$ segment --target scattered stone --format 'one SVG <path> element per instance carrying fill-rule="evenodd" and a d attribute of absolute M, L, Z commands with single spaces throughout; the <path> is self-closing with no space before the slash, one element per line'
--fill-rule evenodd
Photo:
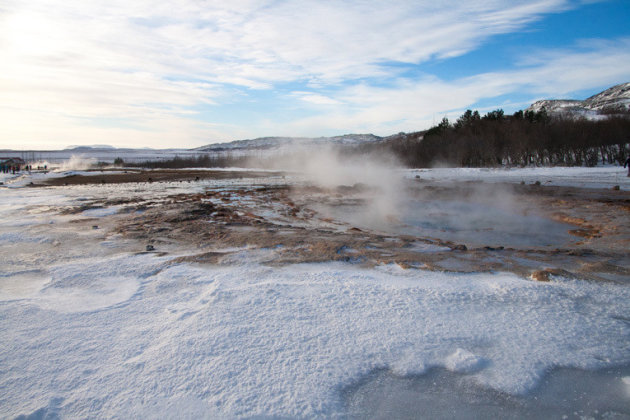
<path fill-rule="evenodd" d="M 467 251 L 467 249 L 466 245 L 462 244 L 460 244 L 453 246 L 451 249 L 455 251 Z"/>
<path fill-rule="evenodd" d="M 620 186 L 618 185 L 614 185 L 616 186 L 613 186 L 612 190 L 617 191 L 621 190 L 620 189 Z"/>
<path fill-rule="evenodd" d="M 569 278 L 575 278 L 576 276 L 570 272 L 562 269 L 556 268 L 544 268 L 546 269 L 534 271 L 530 276 L 532 280 L 543 282 L 547 282 L 551 281 L 551 276 L 555 276 Z"/>
<path fill-rule="evenodd" d="M 540 186 L 541 184 L 541 182 L 539 181 L 537 181 L 533 184 L 536 186 Z"/>
<path fill-rule="evenodd" d="M 99 226 L 98 225 L 94 225 L 93 224 L 92 229 L 95 230 L 99 229 Z"/>
<path fill-rule="evenodd" d="M 589 239 L 594 238 L 601 238 L 602 236 L 599 230 L 587 227 L 584 229 L 579 229 L 569 230 L 568 233 L 575 236 L 582 237 Z"/>
<path fill-rule="evenodd" d="M 489 251 L 497 251 L 504 250 L 504 248 L 503 246 L 495 247 L 486 246 L 482 249 Z"/>
<path fill-rule="evenodd" d="M 413 266 L 408 263 L 404 261 L 396 261 L 396 264 L 401 268 L 404 270 L 407 270 L 413 268 Z"/>
<path fill-rule="evenodd" d="M 533 272 L 530 276 L 531 279 L 535 281 L 544 282 L 549 282 L 550 280 L 550 274 L 548 271 L 542 270 L 538 270 Z"/>
<path fill-rule="evenodd" d="M 146 251 L 148 252 L 156 250 L 154 249 L 156 248 L 152 245 L 147 245 L 146 247 Z"/>

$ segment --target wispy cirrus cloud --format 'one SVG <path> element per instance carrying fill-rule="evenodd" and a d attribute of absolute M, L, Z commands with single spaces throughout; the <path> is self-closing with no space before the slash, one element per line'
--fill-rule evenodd
<path fill-rule="evenodd" d="M 317 135 L 323 130 L 353 131 L 361 127 L 391 127 L 395 120 L 407 127 L 423 119 L 430 105 L 434 112 L 465 106 L 491 90 L 508 92 L 516 86 L 530 85 L 523 80 L 511 85 L 485 74 L 447 84 L 437 77 L 403 78 L 404 70 L 431 60 L 444 59 L 470 52 L 491 37 L 525 28 L 545 15 L 579 7 L 583 2 L 567 0 L 506 1 L 498 0 L 391 2 L 252 1 L 236 0 L 230 2 L 183 0 L 173 3 L 116 0 L 98 1 L 6 0 L 0 8 L 0 109 L 4 119 L 1 142 L 38 144 L 58 142 L 120 142 L 157 147 L 208 142 L 262 134 L 267 125 L 277 130 L 277 122 L 267 119 L 257 125 L 248 118 L 239 125 L 220 118 L 222 106 L 250 100 L 261 90 L 298 105 L 315 106 L 311 117 L 298 119 L 286 129 L 308 129 L 308 120 L 319 121 L 317 131 L 302 134 Z M 536 70 L 541 78 L 548 66 L 531 64 L 527 71 Z M 323 112 L 321 107 L 335 109 L 334 115 Z M 200 108 L 215 110 L 209 118 Z M 516 70 L 509 76 L 526 78 Z M 382 88 L 383 79 L 391 87 Z M 261 101 L 262 108 L 271 106 Z"/>

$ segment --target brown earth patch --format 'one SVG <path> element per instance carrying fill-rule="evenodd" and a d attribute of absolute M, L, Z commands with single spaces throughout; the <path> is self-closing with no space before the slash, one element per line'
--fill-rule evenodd
<path fill-rule="evenodd" d="M 256 178 L 272 176 L 275 173 L 248 171 L 230 171 L 208 170 L 164 170 L 130 170 L 121 172 L 119 171 L 89 171 L 92 173 L 88 175 L 71 174 L 65 177 L 55 178 L 51 178 L 40 185 L 56 186 L 73 185 L 98 184 L 137 183 L 170 182 L 192 182 L 208 179 Z M 282 175 L 279 172 L 274 175 Z"/>
<path fill-rule="evenodd" d="M 152 244 L 156 252 L 168 252 L 172 249 L 188 249 L 188 255 L 176 257 L 175 262 L 192 262 L 204 264 L 219 264 L 238 250 L 271 250 L 261 256 L 263 264 L 276 265 L 310 262 L 342 261 L 363 266 L 394 264 L 406 269 L 418 268 L 467 272 L 490 271 L 510 271 L 526 277 L 536 274 L 542 281 L 550 275 L 564 275 L 541 267 L 552 266 L 578 277 L 598 278 L 599 273 L 611 272 L 618 277 L 628 275 L 627 267 L 630 261 L 627 251 L 630 238 L 630 222 L 627 217 L 627 192 L 611 191 L 607 192 L 557 187 L 501 186 L 515 195 L 525 214 L 530 211 L 567 224 L 567 230 L 582 239 L 556 249 L 542 248 L 525 249 L 490 245 L 471 247 L 437 238 L 387 234 L 342 222 L 313 210 L 312 204 L 322 200 L 360 205 L 364 187 L 344 187 L 344 194 L 338 194 L 338 189 L 327 190 L 312 186 L 278 185 L 207 189 L 203 193 L 175 194 L 155 200 L 151 197 L 137 197 L 97 202 L 87 202 L 76 208 L 67 209 L 68 214 L 76 214 L 87 209 L 117 205 L 121 206 L 113 233 L 140 242 L 139 251 Z M 440 199 L 470 195 L 466 185 L 444 186 L 432 185 L 423 194 L 424 199 Z M 430 251 L 422 252 L 413 243 L 421 244 Z"/>

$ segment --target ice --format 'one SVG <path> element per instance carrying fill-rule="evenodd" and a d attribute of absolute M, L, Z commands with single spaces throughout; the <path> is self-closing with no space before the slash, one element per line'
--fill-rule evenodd
<path fill-rule="evenodd" d="M 418 242 L 414 242 L 408 247 L 415 252 L 424 253 L 439 252 L 450 251 L 450 248 L 442 246 L 429 243 Z"/>
<path fill-rule="evenodd" d="M 613 368 L 597 372 L 574 369 L 554 369 L 547 374 L 536 389 L 528 397 L 516 396 L 477 386 L 469 381 L 467 376 L 436 367 L 420 375 L 398 377 L 386 371 L 379 371 L 345 389 L 349 418 L 389 419 L 393 418 L 470 419 L 498 418 L 503 419 L 543 418 L 566 419 L 625 419 L 629 417 L 627 399 L 619 376 L 628 373 L 629 368 Z"/>
<path fill-rule="evenodd" d="M 120 210 L 121 206 L 113 206 L 105 208 L 95 208 L 86 210 L 81 213 L 82 216 L 96 218 L 108 216 L 116 213 Z"/>

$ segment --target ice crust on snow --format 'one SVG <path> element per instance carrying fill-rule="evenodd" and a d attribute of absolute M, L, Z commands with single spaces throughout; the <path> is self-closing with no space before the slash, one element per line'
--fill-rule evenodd
<path fill-rule="evenodd" d="M 453 372 L 464 373 L 469 373 L 474 371 L 481 367 L 483 359 L 476 356 L 472 353 L 463 349 L 458 348 L 455 352 L 447 357 L 445 361 L 445 367 L 449 370 Z"/>
<path fill-rule="evenodd" d="M 3 388 L 9 391 L 0 397 L 3 416 L 33 412 L 52 398 L 64 398 L 61 413 L 72 417 L 123 416 L 130 406 L 141 415 L 143 405 L 177 404 L 190 397 L 205 402 L 211 411 L 226 416 L 326 416 L 343 414 L 337 390 L 376 369 L 389 369 L 400 375 L 417 374 L 434 365 L 472 375 L 479 384 L 510 393 L 523 393 L 534 387 L 545 370 L 556 365 L 589 368 L 628 362 L 628 324 L 613 317 L 628 312 L 630 293 L 625 287 L 573 281 L 545 285 L 526 281 L 511 274 L 454 274 L 403 270 L 393 265 L 362 271 L 349 264 L 306 264 L 274 269 L 253 263 L 219 267 L 203 267 L 169 263 L 149 254 L 109 262 L 89 260 L 52 270 L 51 279 L 39 292 L 19 301 L 2 299 L 0 310 L 4 320 L 0 334 L 11 339 L 0 343 L 0 363 L 3 373 Z"/>

